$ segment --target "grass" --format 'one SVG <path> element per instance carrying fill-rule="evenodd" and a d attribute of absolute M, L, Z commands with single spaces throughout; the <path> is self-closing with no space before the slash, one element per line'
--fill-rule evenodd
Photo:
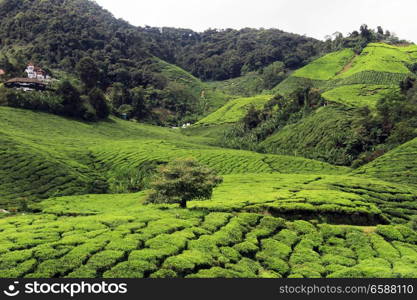
<path fill-rule="evenodd" d="M 399 92 L 399 88 L 397 87 L 394 88 L 389 86 L 383 85 L 356 84 L 354 85 L 349 85 L 337 87 L 326 92 L 322 94 L 323 98 L 329 101 L 343 104 L 349 107 L 362 107 L 367 106 L 371 108 L 375 108 L 376 104 L 382 98 L 388 93 L 393 92 Z"/>
<path fill-rule="evenodd" d="M 251 105 L 252 105 L 259 109 L 263 107 L 265 103 L 271 99 L 271 95 L 258 95 L 260 96 L 246 98 L 242 98 L 231 100 L 225 105 L 213 113 L 204 118 L 195 124 L 200 125 L 219 125 L 227 123 L 234 123 L 240 121 L 245 115 Z"/>

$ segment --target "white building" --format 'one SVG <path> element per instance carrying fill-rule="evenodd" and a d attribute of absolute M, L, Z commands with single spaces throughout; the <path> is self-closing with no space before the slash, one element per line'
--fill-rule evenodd
<path fill-rule="evenodd" d="M 38 67 L 34 66 L 34 64 L 30 63 L 29 63 L 25 71 L 30 79 L 45 80 L 51 79 L 49 77 L 44 70 Z"/>

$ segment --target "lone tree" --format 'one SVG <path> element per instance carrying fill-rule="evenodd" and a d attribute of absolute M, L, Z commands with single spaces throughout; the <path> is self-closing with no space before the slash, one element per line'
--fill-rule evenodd
<path fill-rule="evenodd" d="M 182 208 L 186 208 L 188 201 L 196 199 L 211 199 L 213 188 L 220 184 L 223 180 L 222 178 L 216 175 L 215 171 L 201 164 L 193 158 L 184 158 L 175 160 L 166 165 L 159 168 L 154 180 L 151 184 L 152 191 L 149 195 L 147 201 L 149 203 L 179 203 Z"/>

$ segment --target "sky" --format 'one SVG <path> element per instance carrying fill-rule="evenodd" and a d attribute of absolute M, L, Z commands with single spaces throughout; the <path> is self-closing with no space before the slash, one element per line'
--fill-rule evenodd
<path fill-rule="evenodd" d="M 119 18 L 123 19 L 136 26 L 144 26 L 188 28 L 200 32 L 210 28 L 231 28 L 238 29 L 246 27 L 259 28 L 276 28 L 286 31 L 305 35 L 323 40 L 326 35 L 331 35 L 337 31 L 345 34 L 358 29 L 362 23 L 368 24 L 370 28 L 375 28 L 379 25 L 404 39 L 417 42 L 417 25 L 415 21 L 417 6 L 417 0 L 145 0 L 96 0 L 96 2 Z"/>

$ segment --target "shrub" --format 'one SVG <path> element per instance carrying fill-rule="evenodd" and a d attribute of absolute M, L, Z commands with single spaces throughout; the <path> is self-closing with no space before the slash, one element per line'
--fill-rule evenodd
<path fill-rule="evenodd" d="M 106 247 L 107 250 L 114 250 L 127 251 L 131 251 L 140 247 L 141 247 L 142 243 L 141 241 L 136 239 L 132 237 L 126 236 L 128 237 L 122 238 L 113 239 Z"/>
<path fill-rule="evenodd" d="M 105 250 L 96 254 L 95 254 L 88 260 L 87 265 L 93 269 L 97 270 L 101 270 L 113 265 L 118 261 L 124 256 L 124 252 L 120 251 L 110 250 Z"/>
<path fill-rule="evenodd" d="M 361 262 L 356 266 L 353 268 L 360 270 L 363 275 L 363 277 L 370 278 L 389 278 L 393 276 L 391 268 L 391 264 L 387 261 L 383 259 L 379 258 L 375 258 L 371 259 L 368 259 Z"/>
<path fill-rule="evenodd" d="M 304 264 L 308 262 L 320 264 L 320 257 L 318 253 L 310 249 L 302 248 L 298 249 L 297 249 L 291 254 L 289 262 L 291 266 Z"/>
<path fill-rule="evenodd" d="M 213 268 L 202 270 L 201 269 L 198 273 L 186 276 L 186 278 L 231 278 L 242 277 L 240 273 L 239 272 L 218 267 L 211 267 Z"/>
<path fill-rule="evenodd" d="M 253 256 L 259 249 L 256 245 L 251 242 L 247 241 L 243 241 L 245 242 L 242 242 L 233 246 L 233 249 L 237 250 L 239 253 L 245 256 Z"/>
<path fill-rule="evenodd" d="M 157 270 L 156 265 L 147 261 L 135 260 L 131 260 L 120 263 L 111 269 L 105 272 L 103 275 L 104 278 L 143 278 L 146 271 L 147 272 L 151 272 Z"/>
<path fill-rule="evenodd" d="M 214 262 L 212 257 L 208 254 L 200 251 L 194 250 L 185 250 L 182 254 L 175 256 L 170 257 L 166 259 L 163 265 L 163 268 L 171 269 L 180 274 L 185 273 L 189 273 L 193 271 L 197 267 L 210 267 Z"/>
<path fill-rule="evenodd" d="M 298 264 L 291 267 L 291 271 L 292 273 L 301 275 L 305 278 L 321 278 L 322 276 L 321 274 L 325 273 L 325 268 L 319 264 L 317 263 L 306 263 L 302 264 Z"/>
<path fill-rule="evenodd" d="M 263 270 L 263 269 L 259 271 L 259 276 L 257 277 L 262 278 L 268 279 L 275 278 L 282 278 L 282 277 L 279 273 L 269 270 Z"/>
<path fill-rule="evenodd" d="M 356 261 L 353 259 L 340 255 L 326 254 L 321 259 L 322 263 L 325 265 L 330 265 L 334 264 L 346 266 L 352 266 L 356 264 Z"/>
<path fill-rule="evenodd" d="M 367 236 L 360 232 L 354 231 L 356 232 L 350 232 L 346 234 L 346 243 L 350 248 L 354 250 L 357 255 L 359 260 L 362 260 L 374 257 L 376 254 L 375 250 L 372 247 L 369 239 Z"/>
<path fill-rule="evenodd" d="M 341 238 L 333 237 L 331 237 L 325 242 L 329 245 L 333 246 L 337 246 L 344 247 L 345 245 L 345 239 Z"/>
<path fill-rule="evenodd" d="M 282 242 L 290 247 L 292 247 L 299 239 L 299 238 L 295 232 L 287 229 L 283 229 L 277 234 L 273 237 L 275 239 Z"/>
<path fill-rule="evenodd" d="M 407 226 L 401 225 L 397 225 L 395 228 L 402 234 L 406 242 L 417 244 L 417 232 L 409 227 Z"/>
<path fill-rule="evenodd" d="M 371 241 L 373 245 L 373 247 L 376 251 L 377 252 L 379 257 L 387 260 L 391 262 L 393 262 L 399 258 L 400 256 L 398 250 L 395 249 L 391 244 L 386 241 L 380 236 L 376 234 L 375 234 L 371 236 Z"/>
<path fill-rule="evenodd" d="M 206 215 L 204 221 L 201 226 L 201 227 L 208 230 L 212 232 L 214 232 L 227 223 L 231 216 L 232 215 L 228 213 L 218 212 L 214 212 Z"/>
<path fill-rule="evenodd" d="M 13 267 L 7 269 L 1 270 L 0 271 L 0 278 L 17 278 L 21 277 L 25 274 L 33 270 L 37 263 L 36 259 L 30 259 L 25 261 L 24 261 Z"/>
<path fill-rule="evenodd" d="M 265 239 L 261 241 L 262 249 L 262 251 L 258 253 L 261 256 L 272 256 L 277 257 L 282 259 L 286 259 L 292 251 L 290 247 L 280 242 L 273 239 Z"/>
<path fill-rule="evenodd" d="M 244 232 L 246 232 L 246 229 L 236 217 L 235 217 L 225 226 L 218 231 L 213 234 L 212 237 L 217 245 L 224 246 L 235 244 L 241 241 L 243 237 Z"/>
<path fill-rule="evenodd" d="M 301 220 L 297 220 L 299 221 L 295 221 L 290 225 L 291 229 L 293 229 L 299 234 L 305 234 L 312 233 L 316 233 L 316 229 L 311 223 Z"/>
<path fill-rule="evenodd" d="M 146 249 L 136 250 L 132 251 L 129 255 L 129 261 L 147 261 L 151 263 L 156 264 L 163 259 L 171 255 L 175 255 L 177 251 L 177 249 L 167 248 L 169 249 Z"/>
<path fill-rule="evenodd" d="M 323 237 L 323 238 L 327 239 L 335 237 L 344 237 L 345 231 L 342 227 L 327 224 L 323 224 L 319 226 L 320 231 Z"/>
<path fill-rule="evenodd" d="M 349 258 L 351 258 L 355 259 L 357 256 L 353 250 L 349 248 L 337 246 L 332 246 L 324 245 L 319 248 L 319 249 L 321 253 L 325 255 L 325 254 L 338 255 Z"/>
<path fill-rule="evenodd" d="M 376 232 L 388 240 L 391 241 L 395 240 L 402 241 L 404 238 L 400 232 L 400 231 L 395 228 L 394 226 L 386 225 L 378 225 L 377 228 Z"/>
<path fill-rule="evenodd" d="M 236 263 L 237 262 L 241 259 L 241 255 L 240 255 L 239 251 L 238 251 L 231 247 L 221 247 L 220 250 L 223 256 L 228 259 L 228 262 Z"/>
<path fill-rule="evenodd" d="M 239 277 L 246 278 L 253 278 L 257 277 L 258 272 L 262 269 L 261 265 L 259 263 L 248 258 L 242 258 L 238 263 L 234 264 L 227 264 L 226 267 L 235 271 L 239 272 Z"/>
<path fill-rule="evenodd" d="M 178 274 L 174 271 L 169 269 L 161 269 L 155 272 L 150 275 L 150 278 L 178 278 Z"/>

